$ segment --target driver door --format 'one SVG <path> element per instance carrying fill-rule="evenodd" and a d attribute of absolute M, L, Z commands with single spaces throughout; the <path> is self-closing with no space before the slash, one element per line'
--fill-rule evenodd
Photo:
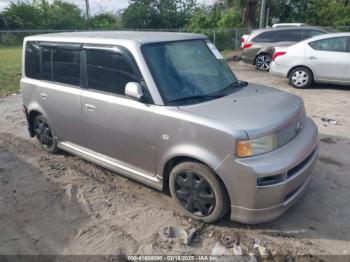
<path fill-rule="evenodd" d="M 106 155 L 115 159 L 122 165 L 136 169 L 155 176 L 154 133 L 152 106 L 131 99 L 125 96 L 125 87 L 128 82 L 139 82 L 140 78 L 134 71 L 133 67 L 130 63 L 131 60 L 124 54 L 109 50 L 105 50 L 89 48 L 84 50 L 85 56 L 85 66 L 86 78 L 85 89 L 82 93 L 82 106 L 84 129 L 86 136 L 88 148 L 99 153 Z"/>

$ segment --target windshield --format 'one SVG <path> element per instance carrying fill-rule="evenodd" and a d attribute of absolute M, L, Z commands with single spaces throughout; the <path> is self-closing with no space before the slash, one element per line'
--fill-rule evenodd
<path fill-rule="evenodd" d="M 224 60 L 222 59 L 220 54 L 212 44 L 203 40 L 194 40 L 192 41 L 169 42 L 143 45 L 142 50 L 144 55 L 153 76 L 164 99 L 167 104 L 188 103 L 193 103 L 205 101 L 223 96 L 233 92 L 240 84 Z"/>

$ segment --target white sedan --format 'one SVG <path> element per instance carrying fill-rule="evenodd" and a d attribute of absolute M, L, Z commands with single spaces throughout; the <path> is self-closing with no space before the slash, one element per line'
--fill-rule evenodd
<path fill-rule="evenodd" d="M 350 85 L 350 33 L 333 33 L 314 37 L 285 48 L 279 47 L 275 47 L 275 52 L 272 58 L 270 73 L 277 76 L 288 78 L 291 85 L 297 88 L 308 88 L 313 82 L 326 83 L 331 83 L 343 85 Z"/>

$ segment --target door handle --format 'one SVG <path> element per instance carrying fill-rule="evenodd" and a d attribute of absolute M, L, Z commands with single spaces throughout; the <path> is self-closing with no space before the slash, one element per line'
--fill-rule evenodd
<path fill-rule="evenodd" d="M 94 111 L 96 110 L 96 106 L 91 104 L 85 104 L 85 107 L 87 110 Z"/>
<path fill-rule="evenodd" d="M 314 56 L 310 56 L 306 58 L 313 60 L 318 58 Z"/>
<path fill-rule="evenodd" d="M 47 100 L 48 99 L 48 95 L 45 93 L 40 93 L 40 97 L 44 100 Z"/>

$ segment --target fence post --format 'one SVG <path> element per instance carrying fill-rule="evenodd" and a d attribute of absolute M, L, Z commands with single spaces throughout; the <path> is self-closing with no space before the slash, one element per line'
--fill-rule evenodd
<path fill-rule="evenodd" d="M 235 31 L 235 51 L 239 50 L 238 49 L 237 47 L 238 41 L 238 28 L 236 28 Z"/>
<path fill-rule="evenodd" d="M 216 44 L 216 29 L 213 29 L 213 42 L 215 46 Z"/>

